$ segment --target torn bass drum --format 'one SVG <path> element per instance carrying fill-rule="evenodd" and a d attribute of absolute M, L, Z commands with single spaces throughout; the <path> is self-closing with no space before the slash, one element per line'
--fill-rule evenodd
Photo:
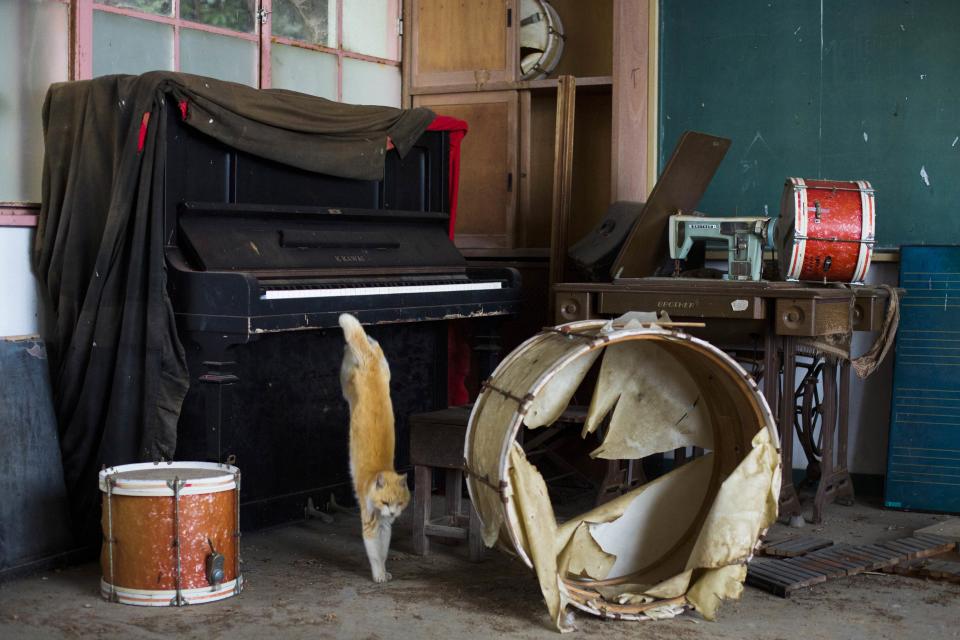
<path fill-rule="evenodd" d="M 485 385 L 470 416 L 465 447 L 469 492 L 483 523 L 483 538 L 488 547 L 498 543 L 535 570 L 552 619 L 560 630 L 570 629 L 567 606 L 612 618 L 641 619 L 671 617 L 689 607 L 711 620 L 721 599 L 740 596 L 747 564 L 762 533 L 776 519 L 780 458 L 774 418 L 755 383 L 737 363 L 711 344 L 655 323 L 642 324 L 634 320 L 626 324 L 593 320 L 560 325 L 534 336 L 506 357 Z M 578 390 L 591 396 L 582 437 L 602 438 L 590 457 L 612 460 L 634 460 L 688 446 L 701 447 L 707 453 L 578 516 L 558 522 L 544 479 L 516 441 L 521 430 L 548 427 L 565 411 Z"/>

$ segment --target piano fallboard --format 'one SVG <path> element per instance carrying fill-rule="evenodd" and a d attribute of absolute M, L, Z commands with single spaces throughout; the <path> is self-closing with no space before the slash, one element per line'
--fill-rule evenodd
<path fill-rule="evenodd" d="M 194 268 L 206 271 L 233 271 L 283 273 L 343 274 L 346 268 L 358 272 L 454 272 L 463 270 L 466 261 L 448 238 L 448 217 L 445 213 L 328 207 L 300 207 L 240 204 L 185 202 L 180 205 L 178 219 L 178 245 Z"/>

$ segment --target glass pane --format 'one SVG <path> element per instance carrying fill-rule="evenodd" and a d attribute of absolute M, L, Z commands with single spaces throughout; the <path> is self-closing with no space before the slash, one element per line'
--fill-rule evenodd
<path fill-rule="evenodd" d="M 43 149 L 41 110 L 46 91 L 51 83 L 68 80 L 68 6 L 57 1 L 12 2 L 4 0 L 0 2 L 0 76 L 3 80 L 0 92 L 0 201 L 40 201 Z M 0 283 L 0 291 L 7 292 Z"/>
<path fill-rule="evenodd" d="M 342 83 L 343 97 L 343 102 L 358 104 L 381 105 L 396 107 L 400 107 L 401 101 L 401 74 L 400 67 L 347 58 L 344 58 L 343 79 Z"/>
<path fill-rule="evenodd" d="M 273 44 L 271 48 L 271 70 L 272 86 L 310 94 L 333 100 L 338 100 L 337 75 L 337 57 L 334 55 L 286 45 Z"/>
<path fill-rule="evenodd" d="M 171 15 L 172 9 L 172 0 L 96 0 L 103 4 L 123 8 L 128 8 L 161 15 Z"/>
<path fill-rule="evenodd" d="M 253 32 L 255 23 L 256 0 L 180 0 L 180 16 L 184 19 L 227 29 L 249 32 Z"/>
<path fill-rule="evenodd" d="M 343 49 L 382 58 L 397 59 L 397 15 L 391 15 L 388 0 L 351 0 L 343 4 Z"/>
<path fill-rule="evenodd" d="M 93 76 L 98 76 L 117 73 L 138 74 L 153 70 L 173 70 L 173 30 L 171 26 L 94 10 L 93 33 Z"/>
<path fill-rule="evenodd" d="M 180 51 L 180 61 L 181 71 L 245 84 L 257 87 L 257 66 L 258 48 L 256 42 L 185 28 L 181 30 Z"/>
<path fill-rule="evenodd" d="M 337 46 L 336 22 L 336 0 L 274 0 L 272 7 L 271 26 L 273 35 L 290 38 L 333 48 Z"/>

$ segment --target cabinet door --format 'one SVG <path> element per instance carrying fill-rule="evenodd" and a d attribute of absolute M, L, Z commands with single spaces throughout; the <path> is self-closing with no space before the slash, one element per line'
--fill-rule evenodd
<path fill-rule="evenodd" d="M 516 0 L 412 0 L 412 70 L 411 89 L 449 85 L 473 84 L 480 86 L 489 83 L 513 80 L 516 54 L 514 43 L 514 20 Z"/>
<path fill-rule="evenodd" d="M 516 91 L 491 91 L 487 92 L 414 96 L 414 106 L 427 106 L 437 113 L 465 120 L 470 128 L 462 143 L 458 207 L 455 229 L 455 244 L 462 248 L 512 248 L 514 244 L 514 218 L 516 206 L 516 187 L 518 148 L 517 135 L 518 96 Z"/>

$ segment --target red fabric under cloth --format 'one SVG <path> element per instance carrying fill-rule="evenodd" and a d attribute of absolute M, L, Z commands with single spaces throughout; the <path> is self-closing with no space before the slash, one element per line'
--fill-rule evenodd
<path fill-rule="evenodd" d="M 468 130 L 468 122 L 447 116 L 438 115 L 427 128 L 428 131 L 449 131 L 449 167 L 448 180 L 450 207 L 449 236 L 453 240 L 457 211 L 460 165 L 460 153 L 461 143 Z"/>
<path fill-rule="evenodd" d="M 451 322 L 448 326 L 448 404 L 453 407 L 468 403 L 470 399 L 465 383 L 466 378 L 470 370 L 471 352 L 468 337 L 461 323 Z M 468 130 L 467 122 L 452 117 L 438 115 L 426 130 L 449 132 L 449 167 L 448 180 L 450 209 L 449 236 L 452 241 L 455 234 L 460 168 L 460 151 L 461 143 Z"/>

